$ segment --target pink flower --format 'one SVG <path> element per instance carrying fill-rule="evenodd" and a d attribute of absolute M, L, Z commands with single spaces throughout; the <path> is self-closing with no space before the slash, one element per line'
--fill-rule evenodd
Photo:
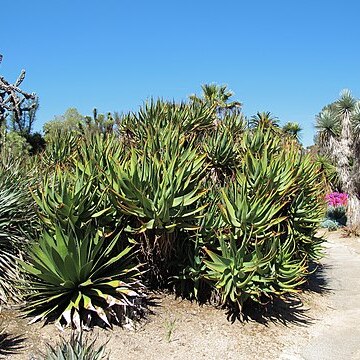
<path fill-rule="evenodd" d="M 325 200 L 326 200 L 329 206 L 337 207 L 338 206 L 346 206 L 348 201 L 348 194 L 344 193 L 333 192 L 333 193 L 328 194 L 325 196 Z"/>

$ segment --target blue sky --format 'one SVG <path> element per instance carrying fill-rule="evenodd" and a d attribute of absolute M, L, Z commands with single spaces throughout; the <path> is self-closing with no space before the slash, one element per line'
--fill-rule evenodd
<path fill-rule="evenodd" d="M 244 112 L 248 117 L 259 111 L 269 111 L 283 122 L 296 121 L 303 127 L 302 138 L 304 145 L 312 144 L 314 133 L 314 118 L 324 105 L 336 99 L 341 89 L 350 88 L 355 96 L 360 97 L 360 28 L 359 23 L 360 1 L 297 0 L 225 1 L 199 0 L 137 1 L 107 0 L 15 1 L 1 2 L 1 23 L 0 52 L 4 57 L 0 69 L 0 74 L 12 82 L 23 67 L 28 73 L 22 88 L 39 95 L 40 103 L 35 130 L 41 130 L 43 123 L 75 106 L 83 115 L 90 114 L 95 106 L 100 112 L 136 110 L 150 96 L 180 101 L 194 93 L 200 93 L 200 85 L 206 83 L 226 84 L 236 93 L 234 98 L 242 102 Z"/>

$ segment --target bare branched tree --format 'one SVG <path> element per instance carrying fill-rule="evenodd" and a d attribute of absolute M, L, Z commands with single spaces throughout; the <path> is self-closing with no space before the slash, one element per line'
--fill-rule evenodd
<path fill-rule="evenodd" d="M 4 77 L 0 76 L 0 126 L 4 124 L 8 115 L 8 114 L 12 114 L 14 123 L 19 123 L 22 117 L 25 112 L 29 112 L 34 109 L 37 105 L 37 98 L 35 93 L 28 93 L 20 89 L 19 85 L 20 86 L 23 81 L 25 77 L 25 70 L 22 70 L 19 76 L 16 81 L 12 84 L 7 81 Z M 0 64 L 2 59 L 2 55 L 0 55 Z"/>

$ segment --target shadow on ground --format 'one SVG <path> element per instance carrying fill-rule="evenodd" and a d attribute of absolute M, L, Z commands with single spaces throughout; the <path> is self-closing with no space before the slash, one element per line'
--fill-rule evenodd
<path fill-rule="evenodd" d="M 303 285 L 302 290 L 305 291 L 314 292 L 320 294 L 328 294 L 332 292 L 332 289 L 329 288 L 326 274 L 326 270 L 328 270 L 332 267 L 329 265 L 321 265 L 317 264 L 319 265 L 311 265 L 310 268 L 310 272 L 312 272 L 308 275 L 307 282 Z"/>
<path fill-rule="evenodd" d="M 3 356 L 7 356 L 16 354 L 22 350 L 24 349 L 24 342 L 26 339 L 22 336 L 13 336 L 5 332 L 1 332 L 3 333 L 0 333 L 0 357 Z"/>

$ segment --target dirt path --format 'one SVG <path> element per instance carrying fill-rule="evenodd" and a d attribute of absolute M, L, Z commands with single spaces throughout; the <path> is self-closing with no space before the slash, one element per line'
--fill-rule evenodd
<path fill-rule="evenodd" d="M 280 357 L 283 360 L 308 360 L 315 359 L 319 360 L 360 359 L 360 243 L 360 239 L 341 238 L 338 233 L 328 235 L 328 241 L 326 245 L 328 255 L 324 260 L 327 285 L 331 292 L 326 300 L 328 310 L 322 315 L 320 319 L 307 329 L 307 335 L 299 338 L 293 346 L 284 349 Z"/>
<path fill-rule="evenodd" d="M 314 292 L 306 292 L 301 295 L 303 306 L 295 301 L 288 307 L 278 306 L 279 316 L 269 313 L 259 321 L 237 322 L 232 323 L 227 320 L 224 311 L 208 306 L 203 306 L 161 295 L 157 299 L 157 307 L 153 308 L 154 314 L 137 326 L 135 330 L 116 328 L 112 331 L 94 330 L 100 343 L 108 342 L 107 347 L 110 351 L 110 360 L 122 359 L 127 360 L 183 359 L 190 360 L 204 359 L 285 360 L 305 360 L 360 359 L 360 328 L 358 324 L 360 319 L 360 239 L 341 239 L 338 233 L 329 235 L 327 246 L 328 255 L 324 260 L 324 269 L 317 273 L 313 286 Z M 25 320 L 14 317 L 15 313 L 5 312 L 0 315 L 7 327 L 6 331 L 13 336 L 22 335 L 25 340 L 21 343 L 22 351 L 17 354 L 8 355 L 7 358 L 15 360 L 26 360 L 33 359 L 33 355 L 44 349 L 45 343 L 55 344 L 59 339 L 59 332 L 51 325 L 43 327 L 39 324 L 28 326 Z"/>

